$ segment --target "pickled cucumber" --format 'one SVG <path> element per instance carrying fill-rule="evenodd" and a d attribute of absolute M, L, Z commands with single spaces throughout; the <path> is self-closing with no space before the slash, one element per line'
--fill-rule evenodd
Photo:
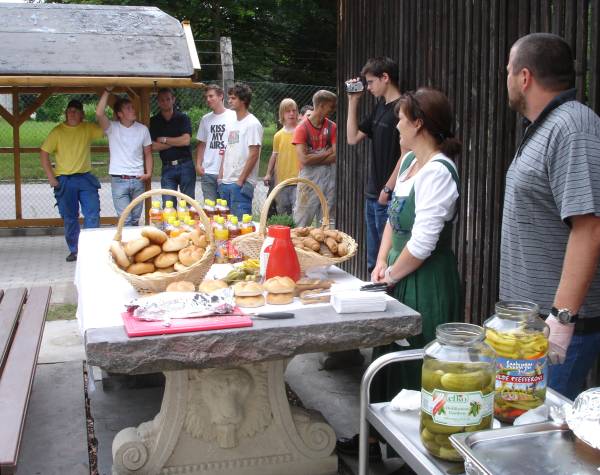
<path fill-rule="evenodd" d="M 480 424 L 472 426 L 466 426 L 465 428 L 465 432 L 473 432 L 481 430 L 484 430 L 492 428 L 493 417 L 491 415 L 485 417 L 481 420 Z"/>
<path fill-rule="evenodd" d="M 449 448 L 442 446 L 439 451 L 439 457 L 446 460 L 455 461 L 462 461 L 463 459 L 457 451 L 453 448 Z"/>
<path fill-rule="evenodd" d="M 425 440 L 433 442 L 434 441 L 436 436 L 432 433 L 426 428 L 422 428 L 421 432 L 421 436 L 422 440 Z"/>
<path fill-rule="evenodd" d="M 448 426 L 440 424 L 435 423 L 431 417 L 426 414 L 422 413 L 421 416 L 421 423 L 428 431 L 437 435 L 440 434 L 444 434 L 448 435 L 456 433 L 464 432 L 464 427 L 460 426 Z"/>
<path fill-rule="evenodd" d="M 435 436 L 435 442 L 441 447 L 452 447 L 452 445 L 450 441 L 449 440 L 449 436 L 447 435 L 441 435 L 441 434 Z"/>
<path fill-rule="evenodd" d="M 425 371 L 425 368 L 422 372 L 422 387 L 426 390 L 430 392 L 437 388 L 441 388 L 441 378 L 445 373 L 440 369 L 432 371 Z"/>
<path fill-rule="evenodd" d="M 461 392 L 465 392 L 481 390 L 483 385 L 488 381 L 484 373 L 480 371 L 473 371 L 475 372 L 463 373 L 447 373 L 441 376 L 441 382 L 443 389 L 450 391 Z"/>

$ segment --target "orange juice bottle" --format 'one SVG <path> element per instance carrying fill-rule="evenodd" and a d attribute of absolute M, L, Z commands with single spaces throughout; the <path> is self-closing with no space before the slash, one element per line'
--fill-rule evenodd
<path fill-rule="evenodd" d="M 162 230 L 164 225 L 163 220 L 163 212 L 160 200 L 159 202 L 157 199 L 156 201 L 152 201 L 151 209 L 149 211 L 149 221 L 150 225 Z"/>
<path fill-rule="evenodd" d="M 177 217 L 181 222 L 185 222 L 185 219 L 190 217 L 190 214 L 188 206 L 185 200 L 180 200 L 178 203 L 177 213 Z"/>
<path fill-rule="evenodd" d="M 165 202 L 165 206 L 163 212 L 163 220 L 164 224 L 169 222 L 169 218 L 176 218 L 177 214 L 175 207 L 174 209 L 173 201 L 169 200 Z"/>
<path fill-rule="evenodd" d="M 253 222 L 252 221 L 252 216 L 247 214 L 244 214 L 242 219 L 242 223 L 240 227 L 240 233 L 242 234 L 246 234 L 254 232 L 256 230 Z"/>
<path fill-rule="evenodd" d="M 228 229 L 224 226 L 219 226 L 214 229 L 214 235 L 216 251 L 215 252 L 215 263 L 228 263 L 228 252 L 227 252 L 229 237 L 229 233 Z M 224 218 L 218 217 L 222 220 Z"/>
<path fill-rule="evenodd" d="M 223 199 L 221 201 L 222 210 L 222 214 L 220 214 L 224 217 L 228 217 L 228 216 L 230 212 L 230 208 L 229 208 L 227 200 Z"/>
<path fill-rule="evenodd" d="M 203 209 L 209 220 L 212 220 L 215 214 L 215 202 L 207 198 L 204 203 Z"/>
<path fill-rule="evenodd" d="M 178 236 L 184 232 L 182 228 L 181 223 L 179 220 L 173 220 L 172 224 L 173 228 L 170 232 L 170 237 L 174 238 Z"/>

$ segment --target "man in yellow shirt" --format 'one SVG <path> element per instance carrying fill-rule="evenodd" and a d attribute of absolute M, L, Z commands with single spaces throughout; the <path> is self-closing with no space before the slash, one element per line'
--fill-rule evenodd
<path fill-rule="evenodd" d="M 83 122 L 84 115 L 82 102 L 74 99 L 68 103 L 65 113 L 66 121 L 53 128 L 41 147 L 40 160 L 56 199 L 60 214 L 64 221 L 65 237 L 70 253 L 66 259 L 69 263 L 77 260 L 79 229 L 79 206 L 84 217 L 84 228 L 92 228 L 99 227 L 100 217 L 100 204 L 98 191 L 100 184 L 97 178 L 90 173 L 91 167 L 90 147 L 91 142 L 102 137 L 104 133 L 101 127 L 94 123 Z M 50 154 L 54 155 L 56 165 L 54 171 L 50 160 Z"/>
<path fill-rule="evenodd" d="M 271 185 L 274 171 L 277 185 L 288 178 L 298 177 L 299 163 L 297 157 L 296 148 L 292 141 L 295 129 L 298 123 L 298 108 L 296 102 L 290 98 L 286 98 L 281 101 L 279 108 L 279 120 L 283 127 L 274 135 L 273 142 L 273 151 L 268 164 L 267 172 L 263 180 L 266 186 Z M 293 206 L 296 200 L 296 185 L 292 185 L 286 187 L 278 193 L 275 200 L 278 214 L 292 214 Z"/>

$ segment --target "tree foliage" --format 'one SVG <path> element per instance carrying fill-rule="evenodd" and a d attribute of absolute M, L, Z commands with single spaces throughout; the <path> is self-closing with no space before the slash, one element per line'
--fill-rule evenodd
<path fill-rule="evenodd" d="M 202 64 L 220 63 L 219 55 L 208 55 L 202 51 L 218 51 L 218 41 L 221 36 L 228 36 L 232 38 L 235 74 L 236 78 L 255 81 L 270 81 L 303 84 L 335 85 L 336 63 L 336 2 L 332 0 L 192 0 L 186 1 L 148 0 L 144 1 L 114 0 L 61 0 L 54 3 L 154 6 L 180 20 L 190 20 Z M 204 79 L 216 79 L 216 71 L 213 67 L 212 78 L 203 73 Z M 207 67 L 205 71 L 210 74 L 211 68 Z"/>

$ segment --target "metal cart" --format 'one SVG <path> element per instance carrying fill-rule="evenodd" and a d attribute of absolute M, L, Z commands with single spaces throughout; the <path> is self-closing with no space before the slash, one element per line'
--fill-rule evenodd
<path fill-rule="evenodd" d="M 419 422 L 419 411 L 393 411 L 389 406 L 389 402 L 370 404 L 370 387 L 373 377 L 384 367 L 392 363 L 423 359 L 424 353 L 423 349 L 401 351 L 387 354 L 374 361 L 366 370 L 361 381 L 360 396 L 359 463 L 359 475 L 368 475 L 368 425 L 371 424 L 385 440 L 405 461 L 418 475 L 436 475 L 459 474 L 465 471 L 462 463 L 447 462 L 432 456 L 428 453 L 420 441 Z M 572 402 L 550 389 L 547 389 L 547 401 L 555 405 Z"/>

